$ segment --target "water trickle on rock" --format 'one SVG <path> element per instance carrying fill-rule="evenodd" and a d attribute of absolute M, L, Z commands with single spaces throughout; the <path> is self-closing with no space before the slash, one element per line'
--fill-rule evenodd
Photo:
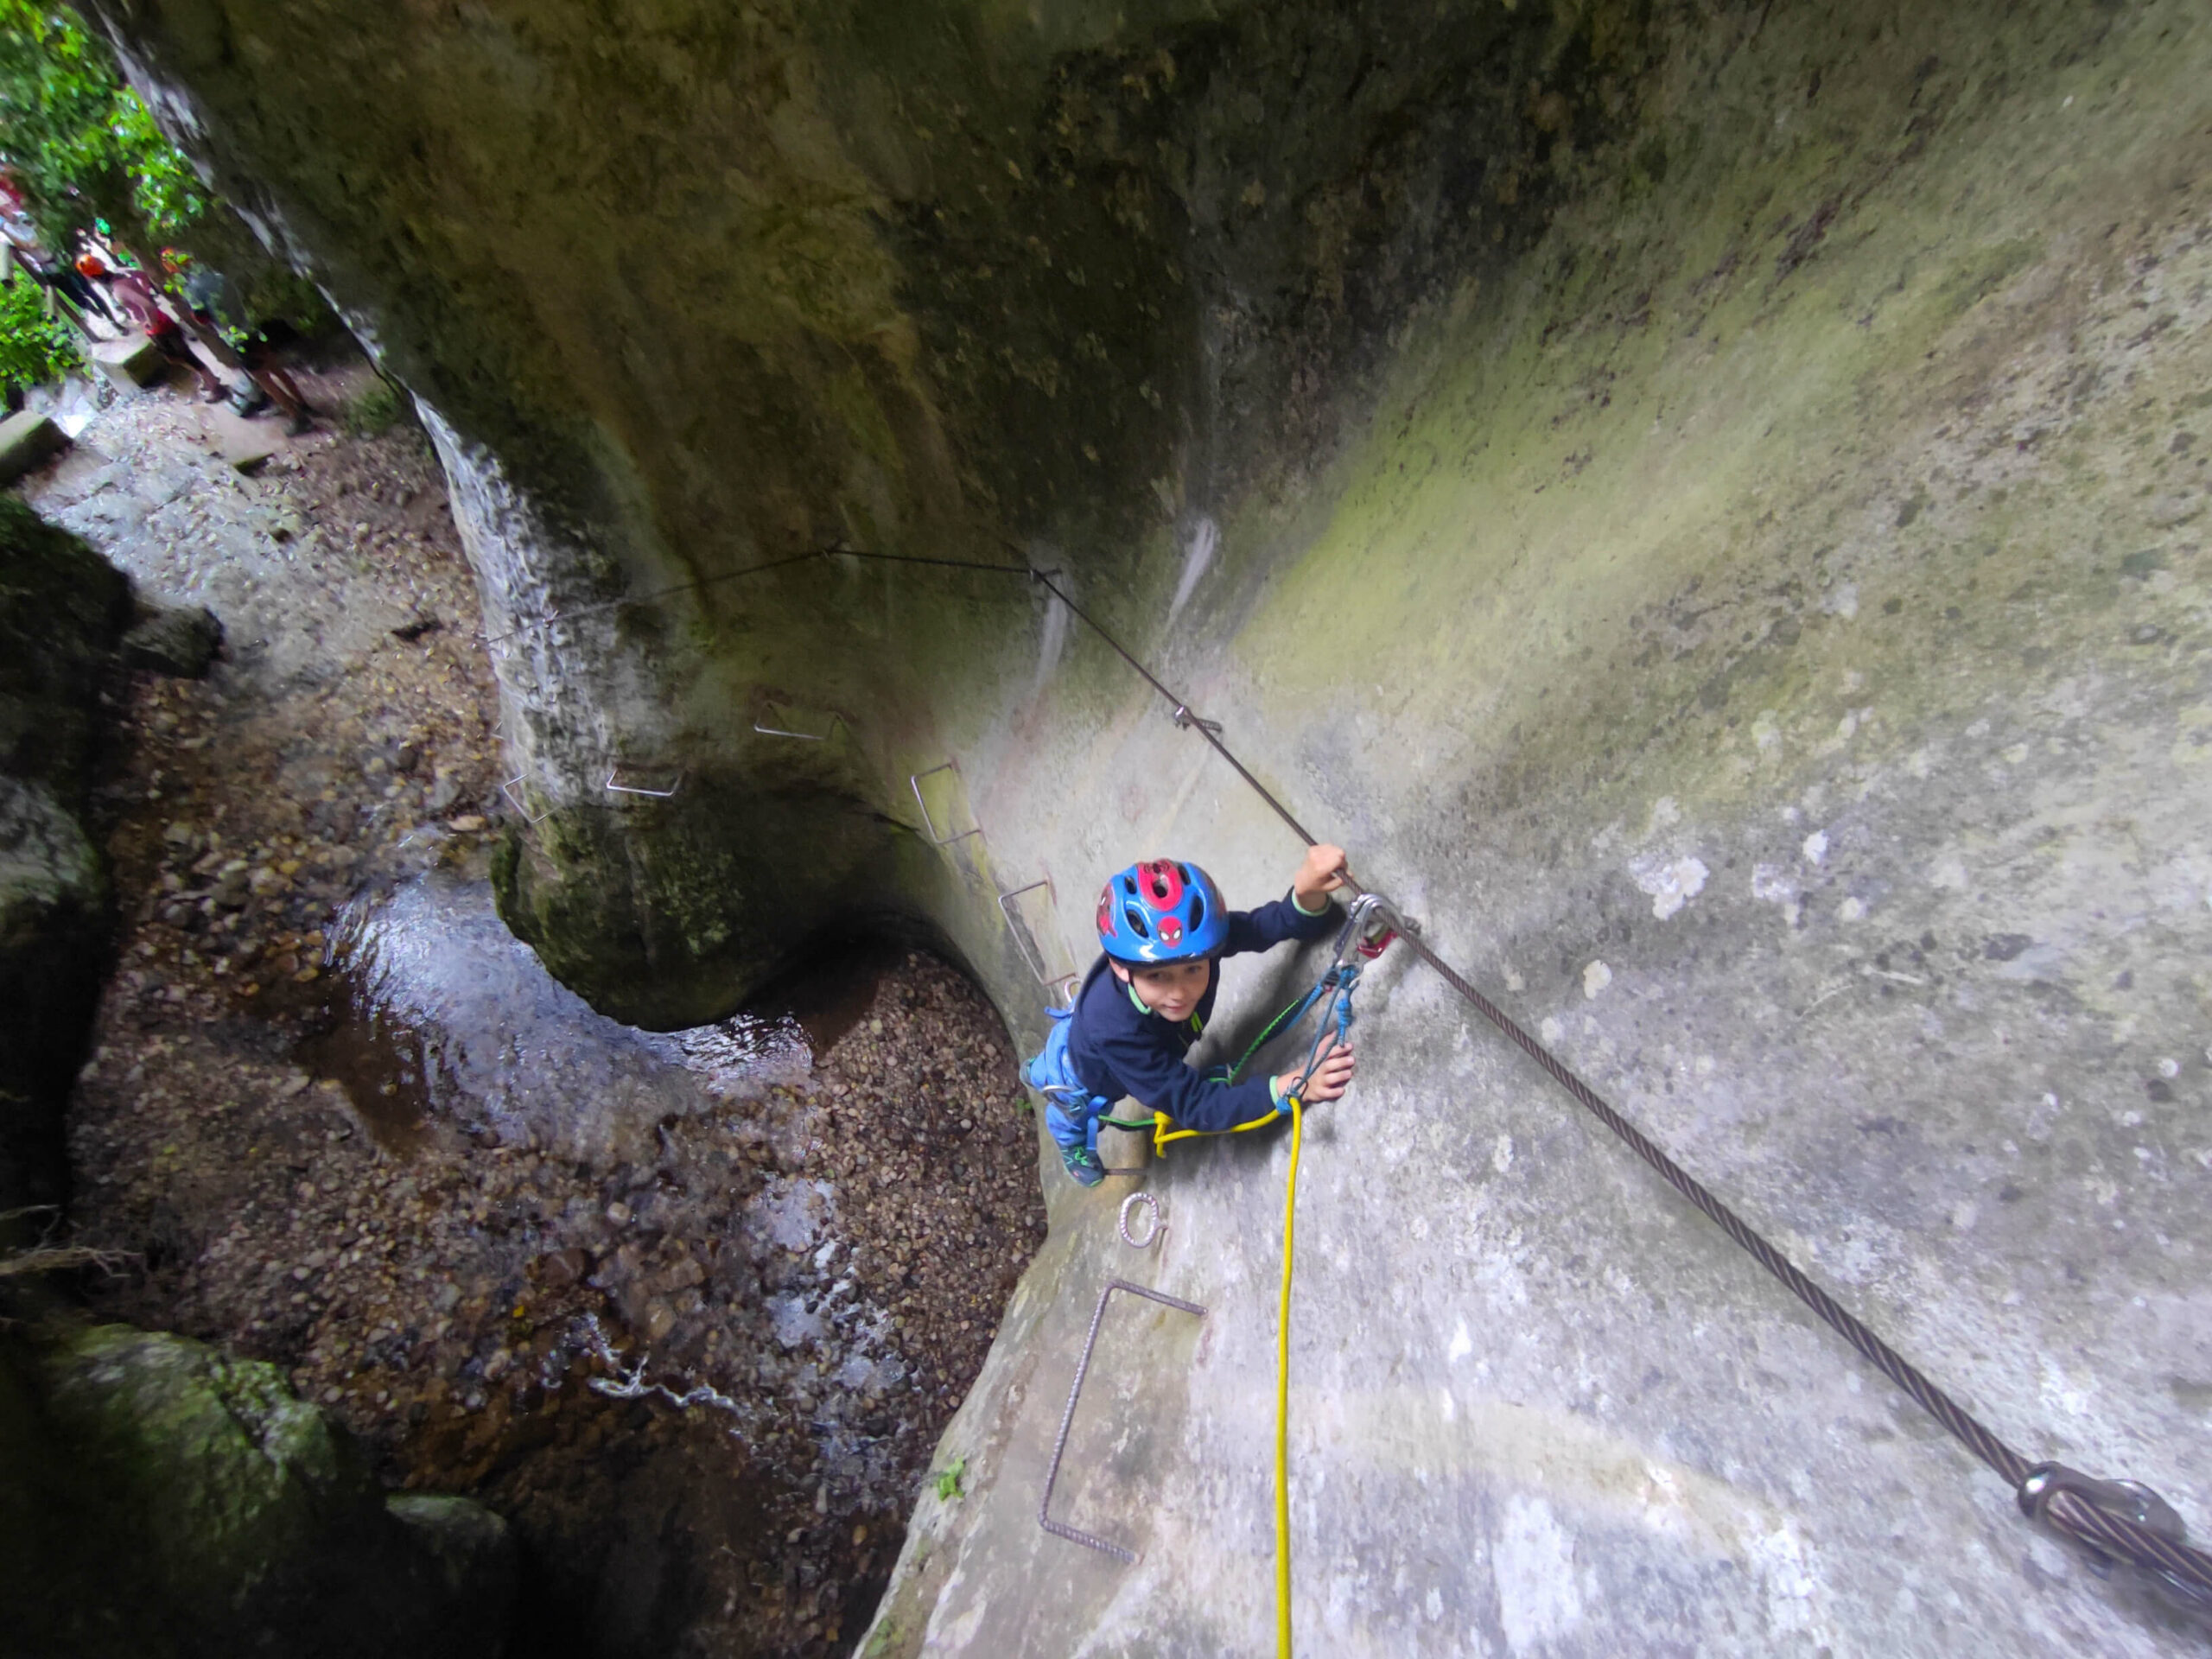
<path fill-rule="evenodd" d="M 555 979 L 498 918 L 488 883 L 447 870 L 431 870 L 387 892 L 364 895 L 349 908 L 331 953 L 346 983 L 339 1020 L 315 1055 L 320 1067 L 343 1083 L 357 1109 L 388 1149 L 407 1150 L 428 1135 L 458 1133 L 603 1168 L 646 1155 L 657 1125 L 808 1079 L 815 1055 L 795 1017 L 742 1013 L 715 1024 L 672 1033 L 645 1032 L 602 1015 Z"/>

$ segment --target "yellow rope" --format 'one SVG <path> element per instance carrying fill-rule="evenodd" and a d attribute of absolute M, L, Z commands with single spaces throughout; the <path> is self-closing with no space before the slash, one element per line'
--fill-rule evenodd
<path fill-rule="evenodd" d="M 1294 1216 L 1302 1131 L 1302 1102 L 1295 1093 L 1287 1096 L 1292 1119 L 1290 1163 L 1286 1191 L 1282 1270 L 1279 1319 L 1274 1465 L 1276 1549 L 1277 1659 L 1291 1659 L 1292 1649 L 1289 1510 L 1287 1477 L 1289 1367 L 1289 1327 L 1292 1288 Z"/>
<path fill-rule="evenodd" d="M 1289 1179 L 1283 1189 L 1283 1306 L 1276 1316 L 1274 1336 L 1274 1650 L 1277 1659 L 1289 1659 L 1289 1243 L 1299 1200 L 1299 1148 L 1305 1144 L 1305 1102 L 1297 1095 L 1283 1095 L 1283 1103 L 1289 1108 Z M 1185 1141 L 1203 1135 L 1238 1135 L 1281 1121 L 1281 1113 L 1270 1113 L 1230 1128 L 1174 1128 L 1174 1119 L 1155 1109 L 1153 1115 L 1153 1153 L 1160 1158 L 1168 1154 L 1168 1141 Z"/>
<path fill-rule="evenodd" d="M 1154 1112 L 1153 1146 L 1155 1154 L 1164 1158 L 1167 1143 L 1184 1139 L 1245 1132 L 1268 1127 L 1280 1122 L 1281 1113 L 1271 1110 L 1262 1116 L 1221 1131 L 1207 1131 L 1173 1128 L 1173 1120 L 1162 1111 Z"/>

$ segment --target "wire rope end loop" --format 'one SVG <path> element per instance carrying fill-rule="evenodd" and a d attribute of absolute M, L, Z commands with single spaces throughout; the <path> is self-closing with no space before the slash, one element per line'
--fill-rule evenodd
<path fill-rule="evenodd" d="M 2115 1516 L 2171 1541 L 2183 1542 L 2187 1529 L 2177 1511 L 2152 1489 L 2133 1480 L 2102 1480 L 2056 1462 L 2047 1461 L 2032 1465 L 2022 1479 L 2017 1496 L 2021 1510 L 2031 1521 L 2048 1523 L 2050 1505 L 2062 1493 L 2071 1494 L 2107 1515 Z"/>

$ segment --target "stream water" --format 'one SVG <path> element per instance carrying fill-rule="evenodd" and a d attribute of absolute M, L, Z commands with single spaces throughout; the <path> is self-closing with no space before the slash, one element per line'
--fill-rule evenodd
<path fill-rule="evenodd" d="M 576 1389 L 711 1424 L 743 1450 L 747 1474 L 774 1478 L 819 1516 L 842 1517 L 845 1558 L 809 1611 L 858 1617 L 887 1560 L 858 1546 L 904 1508 L 929 1446 L 1038 1231 L 1028 1135 L 1008 1090 L 987 1083 L 1007 1057 L 973 1022 L 982 1003 L 957 973 L 882 939 L 820 951 L 743 1014 L 687 1032 L 647 1033 L 604 1017 L 554 980 L 501 924 L 474 858 L 357 896 L 333 934 L 331 1022 L 302 1055 L 342 1092 L 389 1164 L 426 1170 L 495 1166 L 474 1182 L 506 1212 L 506 1225 L 433 1231 L 421 1254 L 445 1280 L 425 1312 L 460 1320 L 480 1306 L 499 1332 L 445 1355 L 445 1433 L 431 1433 L 425 1484 L 467 1475 Z M 887 1202 L 871 1154 L 880 1122 L 910 1130 L 907 1074 L 923 1076 L 951 1114 L 940 1147 L 909 1141 L 904 1188 Z M 1006 1215 L 971 1203 L 977 1177 L 1004 1190 Z M 510 1474 L 512 1503 L 530 1492 L 527 1470 Z"/>
<path fill-rule="evenodd" d="M 651 1154 L 660 1123 L 711 1111 L 720 1103 L 761 1098 L 772 1086 L 810 1086 L 814 1052 L 806 1031 L 791 1014 L 742 1013 L 716 1024 L 670 1034 L 637 1030 L 601 1014 L 554 978 L 498 918 L 487 882 L 435 868 L 386 893 L 365 895 L 350 905 L 333 941 L 332 961 L 342 976 L 338 1019 L 311 1054 L 319 1072 L 338 1079 L 380 1142 L 396 1150 L 418 1146 L 426 1136 L 463 1135 L 493 1145 L 537 1150 L 603 1170 Z M 853 975 L 853 993 L 863 1004 L 874 985 L 865 970 Z"/>

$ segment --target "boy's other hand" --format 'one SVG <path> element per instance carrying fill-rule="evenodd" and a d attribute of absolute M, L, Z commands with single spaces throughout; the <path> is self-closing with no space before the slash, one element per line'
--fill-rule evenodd
<path fill-rule="evenodd" d="M 1277 1080 L 1283 1097 L 1294 1093 L 1308 1106 L 1338 1100 L 1345 1093 L 1352 1079 L 1355 1067 L 1355 1057 L 1352 1046 L 1332 1039 L 1323 1050 L 1302 1088 L 1300 1084 L 1300 1073 L 1285 1073 Z"/>
<path fill-rule="evenodd" d="M 1301 906 L 1310 912 L 1316 909 L 1323 897 L 1343 887 L 1346 876 L 1346 856 L 1342 848 L 1324 844 L 1310 848 L 1294 880 L 1294 892 Z"/>

